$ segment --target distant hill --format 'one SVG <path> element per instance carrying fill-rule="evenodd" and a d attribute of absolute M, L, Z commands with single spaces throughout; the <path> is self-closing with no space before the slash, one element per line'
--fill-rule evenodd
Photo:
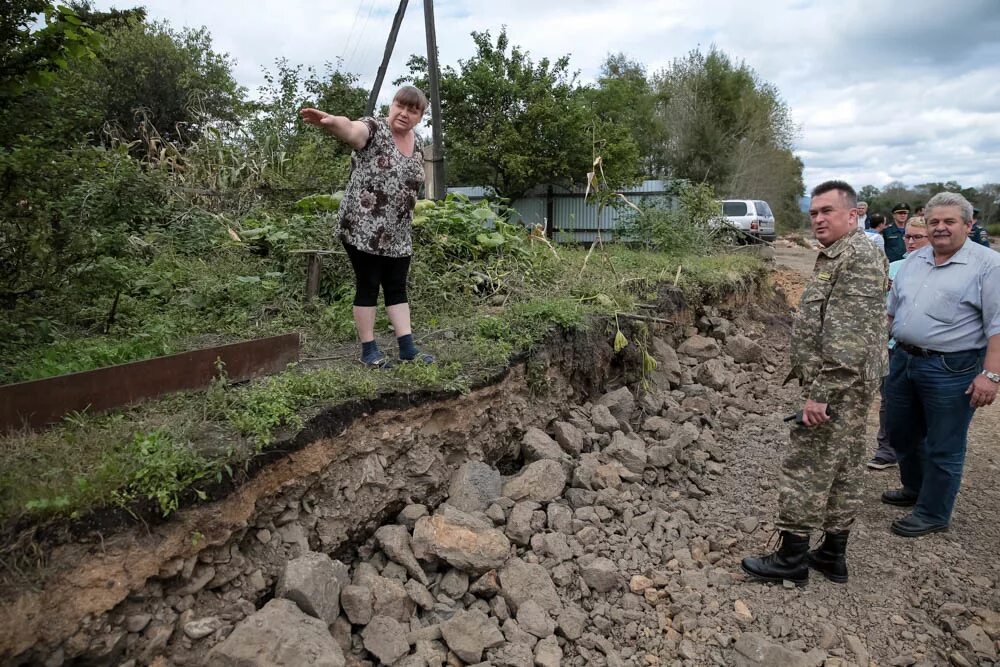
<path fill-rule="evenodd" d="M 807 212 L 809 207 L 810 200 L 811 198 L 806 196 L 800 198 L 800 210 L 803 212 Z"/>

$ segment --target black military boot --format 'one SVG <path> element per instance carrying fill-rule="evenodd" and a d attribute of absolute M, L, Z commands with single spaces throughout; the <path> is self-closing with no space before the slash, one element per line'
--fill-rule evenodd
<path fill-rule="evenodd" d="M 846 548 L 849 535 L 849 530 L 836 533 L 826 532 L 822 543 L 820 547 L 809 552 L 807 558 L 807 563 L 809 567 L 824 575 L 828 579 L 836 583 L 846 583 L 848 579 L 848 572 L 846 560 Z"/>
<path fill-rule="evenodd" d="M 808 567 L 806 563 L 806 558 L 809 547 L 809 536 L 800 536 L 787 531 L 781 531 L 781 540 L 778 550 L 774 553 L 758 557 L 748 557 L 743 559 L 741 565 L 743 570 L 754 577 L 767 581 L 778 582 L 788 580 L 799 586 L 805 585 L 808 581 Z"/>

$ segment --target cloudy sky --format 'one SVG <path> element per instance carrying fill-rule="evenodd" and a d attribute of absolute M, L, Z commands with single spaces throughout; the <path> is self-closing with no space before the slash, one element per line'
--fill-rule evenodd
<path fill-rule="evenodd" d="M 593 81 L 608 53 L 622 51 L 654 72 L 693 49 L 715 45 L 733 57 L 745 60 L 762 78 L 776 85 L 792 110 L 799 132 L 795 150 L 804 162 L 807 188 L 829 178 L 845 178 L 857 186 L 956 180 L 966 186 L 1000 181 L 1000 0 L 666 0 L 484 1 L 438 0 L 434 4 L 441 65 L 454 64 L 474 53 L 470 31 L 507 29 L 509 38 L 536 58 L 569 55 L 582 81 Z M 252 91 L 262 82 L 262 70 L 281 57 L 322 70 L 324 63 L 342 60 L 346 69 L 360 74 L 362 84 L 370 86 L 380 61 L 398 0 L 335 0 L 323 3 L 298 0 L 147 0 L 149 18 L 168 20 L 173 27 L 208 27 L 216 47 L 236 60 L 235 77 Z M 383 91 L 405 72 L 404 62 L 411 53 L 425 53 L 423 1 L 410 0 Z M 138 3 L 97 1 L 97 8 L 133 6 Z"/>

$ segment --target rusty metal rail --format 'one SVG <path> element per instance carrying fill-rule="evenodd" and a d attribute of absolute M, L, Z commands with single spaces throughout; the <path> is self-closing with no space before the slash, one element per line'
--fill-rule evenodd
<path fill-rule="evenodd" d="M 300 341 L 297 332 L 233 344 L 219 346 L 82 372 L 0 386 L 0 433 L 26 427 L 40 427 L 57 421 L 73 411 L 96 413 L 169 393 L 206 387 L 218 374 L 217 366 L 221 362 L 230 381 L 239 382 L 282 371 L 299 358 Z"/>

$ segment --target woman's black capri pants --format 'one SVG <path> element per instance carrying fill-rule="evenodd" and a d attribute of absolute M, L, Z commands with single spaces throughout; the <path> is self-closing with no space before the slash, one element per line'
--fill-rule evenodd
<path fill-rule="evenodd" d="M 356 285 L 354 306 L 365 307 L 376 307 L 380 285 L 383 291 L 385 306 L 391 306 L 407 302 L 406 283 L 411 257 L 392 257 L 376 255 L 364 252 L 351 245 L 343 243 L 355 273 Z"/>

